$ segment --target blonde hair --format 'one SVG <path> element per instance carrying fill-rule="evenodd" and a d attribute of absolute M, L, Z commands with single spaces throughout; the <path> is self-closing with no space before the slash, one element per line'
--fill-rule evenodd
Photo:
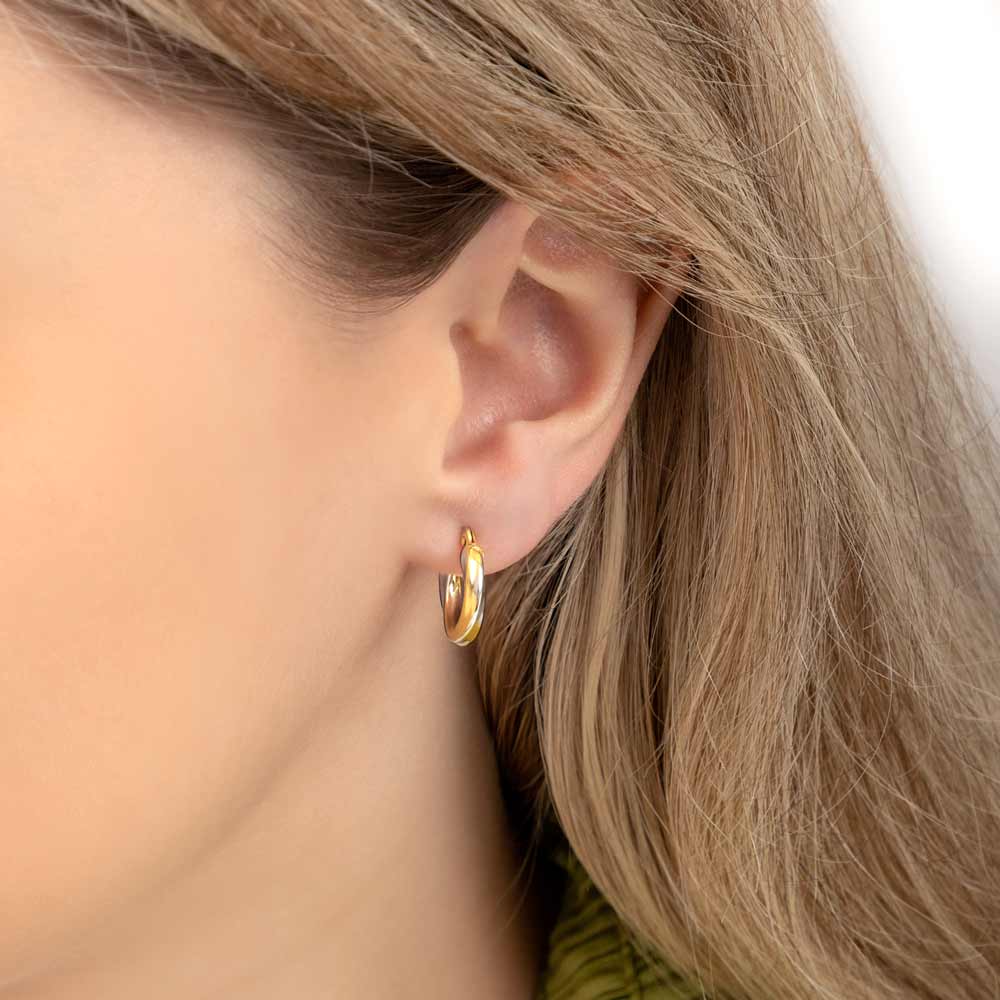
<path fill-rule="evenodd" d="M 892 217 L 859 128 L 852 97 L 821 21 L 809 4 L 784 0 L 575 0 L 560 5 L 518 0 L 67 0 L 13 4 L 117 81 L 244 126 L 277 181 L 274 245 L 291 272 L 335 307 L 391 308 L 433 281 L 504 196 L 566 223 L 649 281 L 685 282 L 622 434 L 600 475 L 523 562 L 491 577 L 488 616 L 478 642 L 478 672 L 512 806 L 535 844 L 552 819 L 643 949 L 716 992 L 764 1000 L 981 999 L 1000 990 L 1000 744 L 998 726 L 1000 465 L 983 389 L 958 350 Z"/>

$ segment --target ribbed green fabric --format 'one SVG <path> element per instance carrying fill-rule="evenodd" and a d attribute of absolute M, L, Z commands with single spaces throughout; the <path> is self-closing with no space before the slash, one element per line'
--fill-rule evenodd
<path fill-rule="evenodd" d="M 697 986 L 666 970 L 657 974 L 636 949 L 629 934 L 606 899 L 598 890 L 571 849 L 563 842 L 550 849 L 549 856 L 568 873 L 560 910 L 550 933 L 547 957 L 536 1000 L 704 1000 L 708 996 Z"/>

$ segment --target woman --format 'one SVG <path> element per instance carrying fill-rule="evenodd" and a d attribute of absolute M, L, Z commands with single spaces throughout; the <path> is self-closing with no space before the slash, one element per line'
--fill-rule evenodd
<path fill-rule="evenodd" d="M 0 21 L 0 218 L 3 694 L 0 715 L 4 831 L 0 998 L 504 998 L 977 998 L 1000 990 L 1000 798 L 996 437 L 984 401 L 891 220 L 839 68 L 813 10 L 781 0 L 574 0 L 556 4 L 515 0 L 5 0 Z"/>

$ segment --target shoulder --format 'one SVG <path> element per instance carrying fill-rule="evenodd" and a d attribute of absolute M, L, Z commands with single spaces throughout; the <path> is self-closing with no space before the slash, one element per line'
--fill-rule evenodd
<path fill-rule="evenodd" d="M 698 986 L 667 970 L 653 968 L 645 961 L 616 913 L 591 880 L 579 860 L 564 840 L 548 850 L 549 860 L 565 871 L 564 887 L 556 920 L 551 929 L 545 963 L 536 1000 L 702 1000 L 707 997 Z"/>

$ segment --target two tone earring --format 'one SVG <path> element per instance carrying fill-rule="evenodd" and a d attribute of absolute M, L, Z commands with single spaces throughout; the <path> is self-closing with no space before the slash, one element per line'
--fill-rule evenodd
<path fill-rule="evenodd" d="M 484 553 L 470 527 L 465 527 L 461 533 L 459 559 L 461 572 L 457 574 L 439 574 L 439 595 L 443 613 L 444 628 L 449 640 L 457 645 L 464 646 L 473 642 L 481 627 L 484 611 Z"/>

